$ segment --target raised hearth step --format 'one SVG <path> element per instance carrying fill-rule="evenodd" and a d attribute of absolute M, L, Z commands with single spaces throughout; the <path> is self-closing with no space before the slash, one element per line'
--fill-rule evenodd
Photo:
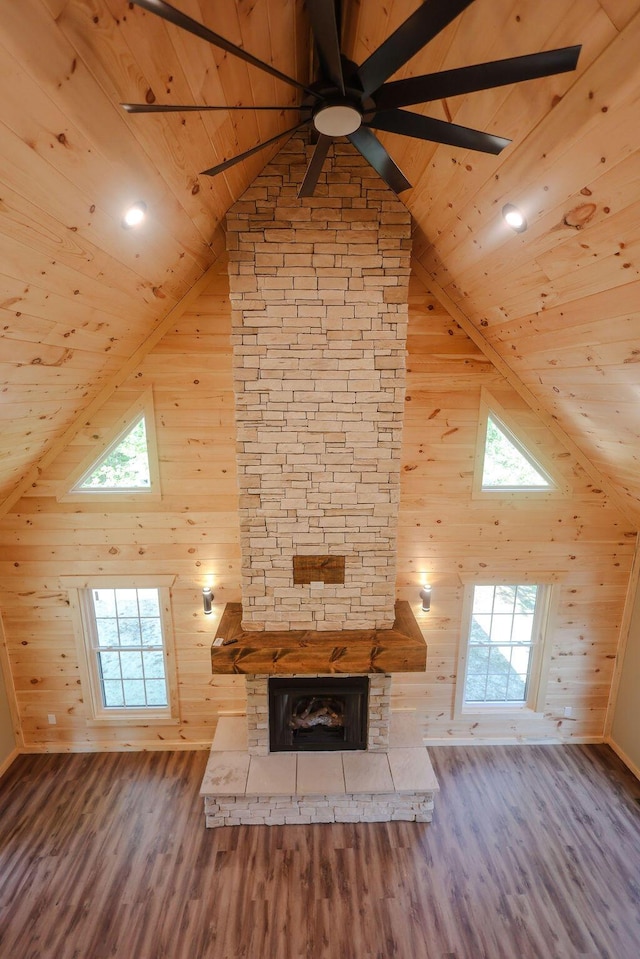
<path fill-rule="evenodd" d="M 426 748 L 422 745 L 392 745 L 388 752 L 351 751 L 274 753 L 266 756 L 251 756 L 242 745 L 246 740 L 246 725 L 243 717 L 221 718 L 200 792 L 204 799 L 207 826 L 328 822 L 409 820 L 426 822 L 431 820 L 434 798 L 439 788 Z M 395 741 L 415 741 L 416 733 L 408 717 L 404 716 L 396 725 Z"/>

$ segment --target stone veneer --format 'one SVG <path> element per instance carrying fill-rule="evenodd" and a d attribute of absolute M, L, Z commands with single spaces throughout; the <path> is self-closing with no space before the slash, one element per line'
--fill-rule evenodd
<path fill-rule="evenodd" d="M 314 198 L 296 198 L 311 150 L 303 136 L 294 136 L 226 215 L 233 331 L 242 562 L 243 629 L 257 630 L 390 628 L 394 620 L 396 537 L 402 420 L 404 399 L 408 277 L 410 269 L 410 216 L 403 205 L 347 141 L 333 145 Z M 344 555 L 345 584 L 293 585 L 292 564 L 294 555 Z"/>
<path fill-rule="evenodd" d="M 400 795 L 393 792 L 385 794 L 292 796 L 214 797 L 204 796 L 205 823 L 208 828 L 238 825 L 285 825 L 290 824 L 384 822 L 395 821 L 432 822 L 436 789 L 428 791 L 408 793 Z"/>
<path fill-rule="evenodd" d="M 248 752 L 252 755 L 269 755 L 268 676 L 248 675 L 246 679 L 247 701 L 247 720 Z M 389 743 L 391 676 L 386 674 L 369 674 L 368 732 L 367 751 L 387 752 Z M 319 674 L 296 674 L 298 678 L 315 677 Z"/>

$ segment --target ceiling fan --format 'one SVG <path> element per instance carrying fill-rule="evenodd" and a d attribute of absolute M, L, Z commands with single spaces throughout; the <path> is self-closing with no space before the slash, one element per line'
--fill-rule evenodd
<path fill-rule="evenodd" d="M 304 96 L 296 106 L 197 106 L 124 103 L 123 108 L 130 113 L 162 113 L 196 111 L 270 110 L 299 112 L 297 124 L 248 150 L 202 172 L 213 177 L 300 128 L 311 127 L 317 135 L 316 145 L 299 191 L 299 197 L 312 196 L 330 146 L 336 137 L 346 137 L 395 193 L 399 193 L 411 186 L 373 131 L 378 130 L 496 155 L 512 141 L 505 138 L 402 109 L 408 106 L 574 70 L 581 50 L 580 45 L 490 62 L 389 82 L 387 80 L 475 0 L 425 0 L 359 67 L 341 53 L 335 0 L 305 0 L 317 49 L 320 78 L 306 85 L 265 63 L 162 0 L 132 0 L 137 5 L 288 84 L 299 89 Z"/>

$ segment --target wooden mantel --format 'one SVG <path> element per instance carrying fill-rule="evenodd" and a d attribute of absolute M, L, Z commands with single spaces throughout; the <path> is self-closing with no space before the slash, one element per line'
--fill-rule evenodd
<path fill-rule="evenodd" d="M 408 601 L 396 601 L 395 606 L 396 620 L 390 629 L 316 631 L 308 630 L 278 631 L 242 631 L 242 607 L 241 603 L 228 603 L 225 608 L 211 649 L 212 673 L 220 674 L 292 675 L 302 673 L 360 673 L 424 672 L 426 665 L 426 644 Z"/>

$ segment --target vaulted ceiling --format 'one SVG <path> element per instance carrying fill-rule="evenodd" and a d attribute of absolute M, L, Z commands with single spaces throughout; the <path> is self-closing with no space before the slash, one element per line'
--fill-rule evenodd
<path fill-rule="evenodd" d="M 278 149 L 277 143 L 212 179 L 199 172 L 291 127 L 290 113 L 226 112 L 128 116 L 119 105 L 124 101 L 250 105 L 299 103 L 298 91 L 123 0 L 22 0 L 4 4 L 0 24 L 0 496 L 6 507 L 92 402 L 97 403 L 221 252 L 224 213 Z M 417 273 L 556 430 L 567 435 L 598 477 L 640 526 L 640 85 L 640 0 L 477 0 L 398 73 L 398 78 L 581 43 L 583 48 L 576 72 L 430 103 L 421 112 L 510 138 L 513 142 L 498 158 L 384 133 L 380 138 L 413 186 L 401 195 L 415 221 L 414 259 Z M 313 65 L 308 18 L 301 0 L 174 0 L 175 6 L 278 69 L 305 82 L 312 78 Z M 419 0 L 343 0 L 343 50 L 360 63 L 417 8 Z M 529 231 L 516 235 L 501 222 L 503 203 L 516 202 L 527 214 Z M 137 199 L 146 202 L 150 214 L 140 230 L 122 230 L 122 211 Z"/>

